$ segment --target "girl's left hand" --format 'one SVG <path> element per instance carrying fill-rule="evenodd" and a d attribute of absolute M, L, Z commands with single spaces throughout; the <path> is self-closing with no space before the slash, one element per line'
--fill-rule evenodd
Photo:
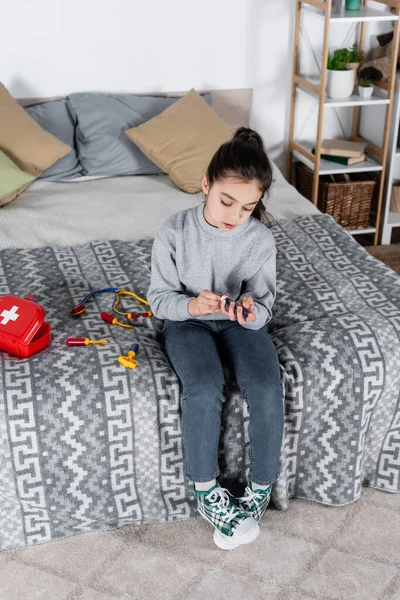
<path fill-rule="evenodd" d="M 231 321 L 237 320 L 239 324 L 244 325 L 247 319 L 253 322 L 256 320 L 256 316 L 254 312 L 254 299 L 250 296 L 243 296 L 238 302 L 239 306 L 236 305 L 235 302 L 231 302 L 228 309 L 226 308 L 226 304 L 225 300 L 221 301 L 221 310 L 222 314 L 228 316 Z M 242 307 L 247 308 L 249 312 L 245 317 L 243 314 Z"/>

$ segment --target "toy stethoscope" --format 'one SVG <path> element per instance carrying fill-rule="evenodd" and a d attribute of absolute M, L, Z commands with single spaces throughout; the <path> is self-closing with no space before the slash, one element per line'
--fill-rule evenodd
<path fill-rule="evenodd" d="M 127 290 L 119 288 L 107 288 L 94 291 L 86 295 L 80 303 L 71 309 L 71 314 L 74 316 L 81 314 L 86 310 L 86 304 L 96 295 L 102 293 L 115 293 L 111 311 L 114 315 L 106 312 L 101 312 L 100 315 L 103 320 L 112 324 L 116 324 L 126 328 L 132 328 L 131 325 L 120 323 L 115 315 L 122 315 L 128 319 L 132 319 L 136 320 L 140 316 L 144 318 L 152 316 L 152 312 L 148 311 L 141 313 L 133 313 L 117 310 L 122 296 L 130 296 L 134 298 L 145 305 L 150 306 L 149 302 L 136 294 Z M 133 369 L 137 366 L 137 362 L 134 358 L 138 352 L 139 346 L 136 342 L 130 348 L 126 356 L 119 356 L 118 360 L 125 367 Z M 102 345 L 107 344 L 107 340 L 91 340 L 87 338 L 68 338 L 65 343 L 69 346 L 85 346 L 93 344 L 98 345 Z"/>
<path fill-rule="evenodd" d="M 152 316 L 152 312 L 148 311 L 141 313 L 133 313 L 117 310 L 122 296 L 130 296 L 144 304 L 150 306 L 149 302 L 133 292 L 120 288 L 107 288 L 94 291 L 86 295 L 80 303 L 71 309 L 71 315 L 76 316 L 82 313 L 86 310 L 86 305 L 95 295 L 102 293 L 115 293 L 111 311 L 115 315 L 123 315 L 128 319 L 132 319 L 136 320 L 140 316 L 144 318 Z M 113 324 L 117 324 L 123 327 L 130 328 L 133 326 L 125 324 L 119 322 L 117 317 L 103 311 L 100 315 L 102 319 Z"/>

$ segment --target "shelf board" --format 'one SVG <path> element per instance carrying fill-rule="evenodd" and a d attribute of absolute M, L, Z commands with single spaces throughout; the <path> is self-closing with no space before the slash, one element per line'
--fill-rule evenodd
<path fill-rule="evenodd" d="M 368 157 L 364 162 L 349 166 L 336 163 L 325 159 L 321 159 L 320 166 L 319 175 L 336 174 L 344 173 L 361 172 L 382 171 L 382 166 L 372 158 Z M 314 164 L 307 158 L 297 150 L 293 150 L 293 156 L 309 167 L 310 169 L 314 171 Z M 300 145 L 310 152 L 311 152 L 313 146 L 308 143 L 299 143 Z"/>
<path fill-rule="evenodd" d="M 400 227 L 400 212 L 389 212 L 388 215 L 387 224 L 394 227 Z"/>
<path fill-rule="evenodd" d="M 347 98 L 341 99 L 332 99 L 325 95 L 324 106 L 328 108 L 359 106 L 389 105 L 390 101 L 385 92 L 380 89 L 376 88 L 371 98 L 365 99 L 357 94 L 354 94 Z M 306 93 L 316 99 L 318 99 L 318 95 L 309 89 L 301 85 L 301 82 L 296 83 L 301 91 Z M 321 81 L 317 78 L 309 77 L 304 77 L 305 80 L 314 85 L 319 86 Z"/>
<path fill-rule="evenodd" d="M 348 98 L 341 100 L 326 98 L 324 104 L 327 107 L 334 107 L 357 106 L 363 106 L 382 105 L 389 104 L 390 100 L 387 98 L 380 97 L 374 94 L 371 98 L 365 99 L 357 94 L 354 94 Z"/>
<path fill-rule="evenodd" d="M 337 22 L 348 23 L 365 22 L 390 21 L 394 21 L 398 20 L 398 16 L 386 11 L 367 7 L 360 7 L 360 10 L 356 11 L 343 10 L 339 13 L 331 13 L 330 22 Z M 320 18 L 325 18 L 325 14 L 323 10 L 316 8 L 312 6 L 303 4 L 303 7 L 307 12 Z"/>
<path fill-rule="evenodd" d="M 346 230 L 352 235 L 357 235 L 364 234 L 375 233 L 376 232 L 376 228 L 372 227 L 367 227 L 369 228 L 352 230 Z"/>

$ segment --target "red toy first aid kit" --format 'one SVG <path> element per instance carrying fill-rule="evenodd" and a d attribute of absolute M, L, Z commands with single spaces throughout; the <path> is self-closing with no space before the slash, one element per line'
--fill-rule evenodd
<path fill-rule="evenodd" d="M 45 317 L 45 311 L 43 307 L 35 302 L 12 295 L 0 296 L 0 350 L 4 351 L 22 358 L 27 358 L 47 347 L 50 342 L 51 336 L 51 326 L 44 321 Z"/>

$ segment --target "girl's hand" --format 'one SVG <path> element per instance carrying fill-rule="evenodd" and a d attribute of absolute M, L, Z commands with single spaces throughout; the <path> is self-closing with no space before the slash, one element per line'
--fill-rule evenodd
<path fill-rule="evenodd" d="M 196 317 L 203 316 L 207 316 L 213 313 L 217 313 L 221 312 L 221 308 L 220 295 L 213 292 L 207 290 L 203 290 L 200 295 L 196 298 L 191 299 L 188 305 L 188 311 L 191 316 Z"/>
<path fill-rule="evenodd" d="M 254 312 L 254 307 L 255 307 L 253 298 L 250 296 L 243 296 L 238 302 L 239 306 L 237 310 L 240 314 L 242 318 L 244 318 L 244 322 L 243 323 L 238 319 L 240 323 L 240 324 L 244 324 L 245 320 L 248 319 L 253 322 L 256 321 L 256 316 Z M 242 309 L 241 307 L 248 309 L 248 313 L 246 317 L 244 317 L 243 316 Z"/>
<path fill-rule="evenodd" d="M 236 305 L 235 302 L 230 302 L 229 309 L 226 308 L 226 303 L 225 299 L 221 300 L 221 312 L 225 315 L 232 321 L 238 321 L 240 325 L 244 325 L 247 319 L 253 322 L 256 320 L 256 316 L 254 312 L 254 301 L 252 297 L 248 296 L 245 296 L 238 302 L 239 306 Z M 242 307 L 247 308 L 249 312 L 246 316 L 243 313 Z"/>

